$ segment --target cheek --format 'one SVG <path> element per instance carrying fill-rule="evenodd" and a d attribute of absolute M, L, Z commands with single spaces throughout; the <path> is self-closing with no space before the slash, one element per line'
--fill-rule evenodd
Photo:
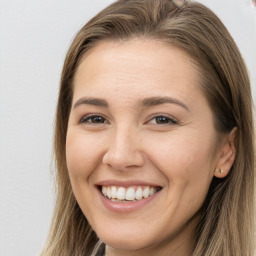
<path fill-rule="evenodd" d="M 195 137 L 191 136 L 191 138 L 185 138 L 180 139 L 179 137 L 171 136 L 170 138 L 166 138 L 161 141 L 158 140 L 157 142 L 151 141 L 151 145 L 154 145 L 154 147 L 151 147 L 152 151 L 151 156 L 158 164 L 164 167 L 160 169 L 172 169 L 174 170 L 179 169 L 179 172 L 183 170 L 184 171 L 192 171 L 193 167 L 197 166 L 200 167 L 197 171 L 200 171 L 206 164 L 211 162 L 212 156 L 212 150 L 211 143 L 207 142 L 203 143 L 199 142 Z"/>
<path fill-rule="evenodd" d="M 170 188 L 175 188 L 180 195 L 183 196 L 183 192 L 187 193 L 189 198 L 189 193 L 194 194 L 198 193 L 202 190 L 207 192 L 210 183 L 213 175 L 213 146 L 213 136 L 206 136 L 204 140 L 200 139 L 200 133 L 191 133 L 186 136 L 182 133 L 182 137 L 177 133 L 170 136 L 169 138 L 161 140 L 158 139 L 158 143 L 155 141 L 151 141 L 152 145 L 157 145 L 151 148 L 150 158 L 155 166 L 164 174 L 168 181 Z"/>
<path fill-rule="evenodd" d="M 92 171 L 94 167 L 98 164 L 100 157 L 101 152 L 100 151 L 100 146 L 98 142 L 91 136 L 86 136 L 85 134 L 76 132 L 68 131 L 67 135 L 66 150 L 66 156 L 68 169 L 70 176 L 79 177 L 83 176 L 85 177 L 89 175 Z"/>
<path fill-rule="evenodd" d="M 91 207 L 94 203 L 92 195 L 91 197 L 92 186 L 91 182 L 92 178 L 92 174 L 99 162 L 100 149 L 99 145 L 93 136 L 88 136 L 84 133 L 73 129 L 69 129 L 67 134 L 66 145 L 66 152 L 67 166 L 71 184 L 73 192 L 78 203 L 86 216 L 91 219 L 92 218 Z"/>

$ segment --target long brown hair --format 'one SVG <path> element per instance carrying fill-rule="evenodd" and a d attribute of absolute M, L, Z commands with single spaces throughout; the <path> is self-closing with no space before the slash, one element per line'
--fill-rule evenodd
<path fill-rule="evenodd" d="M 65 149 L 67 127 L 72 100 L 72 84 L 75 72 L 86 52 L 102 40 L 127 40 L 138 37 L 149 38 L 170 44 L 179 48 L 188 54 L 198 67 L 201 74 L 201 89 L 206 97 L 214 113 L 216 129 L 221 134 L 227 134 L 233 127 L 237 127 L 236 147 L 237 151 L 236 159 L 228 176 L 223 179 L 213 178 L 207 197 L 201 211 L 201 220 L 198 226 L 196 235 L 197 241 L 193 256 L 252 256 L 254 247 L 254 189 L 255 185 L 254 158 L 254 137 L 252 99 L 250 88 L 250 83 L 244 62 L 236 45 L 226 28 L 213 12 L 203 5 L 192 1 L 178 8 L 172 0 L 119 0 L 106 8 L 89 21 L 78 33 L 70 47 L 65 60 L 61 78 L 56 117 L 55 138 L 55 153 L 57 169 L 56 174 L 56 204 L 48 238 L 42 256 L 75 256 L 90 255 L 98 239 L 78 205 L 72 191 L 66 164 Z"/>

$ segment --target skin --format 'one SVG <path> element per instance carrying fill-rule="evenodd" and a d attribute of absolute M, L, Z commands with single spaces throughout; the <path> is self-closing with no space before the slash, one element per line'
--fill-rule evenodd
<path fill-rule="evenodd" d="M 198 220 L 197 214 L 205 199 L 209 186 L 214 175 L 220 178 L 225 177 L 233 163 L 235 152 L 233 143 L 234 131 L 226 137 L 216 151 L 218 134 L 214 126 L 214 117 L 206 99 L 199 89 L 200 79 L 199 71 L 185 53 L 178 49 L 154 40 L 133 39 L 123 42 L 103 41 L 88 52 L 79 66 L 75 76 L 73 102 L 68 125 L 66 148 L 66 155 L 69 174 L 74 194 L 83 212 L 100 239 L 107 244 L 106 255 L 169 255 L 182 256 L 191 255 L 194 246 L 195 228 Z M 95 185 L 105 180 L 128 181 L 138 180 L 161 186 L 161 190 L 152 201 L 139 209 L 128 213 L 120 213 L 112 212 L 103 205 Z M 173 102 L 143 105 L 141 101 L 151 97 L 171 97 Z M 98 105 L 97 101 L 84 101 L 85 97 L 103 100 L 109 106 Z M 92 119 L 87 115 L 99 116 Z M 223 172 L 215 171 L 221 168 Z M 159 115 L 166 118 L 159 119 Z"/>

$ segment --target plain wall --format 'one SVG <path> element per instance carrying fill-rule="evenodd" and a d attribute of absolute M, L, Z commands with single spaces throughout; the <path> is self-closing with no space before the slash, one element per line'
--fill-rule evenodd
<path fill-rule="evenodd" d="M 64 57 L 71 40 L 80 27 L 91 17 L 112 1 L 108 0 L 74 0 L 22 0 L 0 0 L 0 256 L 29 256 L 38 255 L 44 243 L 47 234 L 53 207 L 53 178 L 50 173 L 51 165 L 53 128 L 54 116 L 59 80 Z M 249 70 L 253 87 L 254 101 L 256 98 L 256 10 L 251 7 L 250 0 L 200 0 L 216 12 L 230 31 L 242 52 Z"/>

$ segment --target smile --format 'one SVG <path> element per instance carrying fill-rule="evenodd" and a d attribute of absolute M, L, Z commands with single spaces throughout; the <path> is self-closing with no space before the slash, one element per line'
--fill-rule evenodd
<path fill-rule="evenodd" d="M 160 187 L 142 186 L 131 186 L 126 188 L 121 186 L 101 186 L 101 192 L 105 197 L 114 202 L 120 202 L 124 203 L 127 202 L 138 201 L 149 198 L 150 197 L 157 193 L 161 188 Z"/>

